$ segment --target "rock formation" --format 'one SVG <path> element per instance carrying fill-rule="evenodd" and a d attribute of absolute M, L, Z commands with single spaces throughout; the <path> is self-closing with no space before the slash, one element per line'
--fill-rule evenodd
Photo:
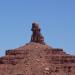
<path fill-rule="evenodd" d="M 0 57 L 0 75 L 75 75 L 75 56 L 73 55 L 68 54 L 65 52 L 64 51 L 64 50 L 59 48 L 55 48 L 51 47 L 46 44 L 44 44 L 44 40 L 43 39 L 40 43 L 40 40 L 43 38 L 40 38 L 41 34 L 40 33 L 40 29 L 34 22 L 32 25 L 32 29 L 33 33 L 32 35 L 31 42 L 26 44 L 26 45 L 20 47 L 15 49 L 8 50 L 6 51 L 6 55 L 2 57 Z M 39 40 L 37 39 L 35 38 L 39 38 Z"/>
<path fill-rule="evenodd" d="M 44 38 L 40 32 L 41 30 L 39 27 L 39 25 L 35 23 L 32 23 L 32 29 L 31 29 L 33 33 L 31 38 L 31 42 L 37 42 L 35 43 L 46 44 L 44 42 Z"/>

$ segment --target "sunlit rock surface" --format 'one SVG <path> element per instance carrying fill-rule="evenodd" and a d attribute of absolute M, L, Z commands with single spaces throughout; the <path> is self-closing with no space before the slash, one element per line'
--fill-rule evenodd
<path fill-rule="evenodd" d="M 62 49 L 58 48 L 54 48 L 50 46 L 48 46 L 43 40 L 40 44 L 39 40 L 38 42 L 34 41 L 30 41 L 30 43 L 28 43 L 18 48 L 9 50 L 6 51 L 6 55 L 2 57 L 0 57 L 0 75 L 75 75 L 75 56 L 68 54 Z"/>

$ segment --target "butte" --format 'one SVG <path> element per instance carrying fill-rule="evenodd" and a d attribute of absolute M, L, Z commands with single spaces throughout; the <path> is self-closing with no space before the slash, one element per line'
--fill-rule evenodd
<path fill-rule="evenodd" d="M 32 34 L 30 42 L 20 47 L 15 49 L 7 50 L 5 56 L 1 57 L 0 58 L 0 75 L 75 75 L 75 56 L 70 54 L 67 54 L 66 51 L 65 53 L 63 49 L 58 48 L 54 48 L 50 46 L 49 46 L 44 42 L 44 38 L 41 33 L 41 30 L 38 24 L 36 23 L 32 23 L 32 30 L 31 28 Z"/>

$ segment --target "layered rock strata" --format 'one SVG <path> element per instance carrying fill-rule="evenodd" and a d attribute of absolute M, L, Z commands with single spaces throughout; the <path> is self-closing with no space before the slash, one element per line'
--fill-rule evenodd
<path fill-rule="evenodd" d="M 54 48 L 50 46 L 48 46 L 45 42 L 44 44 L 44 38 L 40 38 L 41 34 L 37 31 L 41 29 L 36 25 L 35 27 L 32 23 L 33 27 L 32 25 L 32 30 L 34 30 L 34 32 L 31 38 L 31 39 L 30 43 L 28 43 L 25 45 L 15 49 L 8 50 L 6 51 L 6 55 L 2 57 L 0 57 L 0 75 L 75 75 L 75 56 L 73 55 L 68 54 L 62 49 L 58 48 Z M 37 32 L 36 35 L 36 37 L 34 33 Z M 43 39 L 42 41 L 39 40 Z M 37 34 L 39 33 L 40 35 Z"/>

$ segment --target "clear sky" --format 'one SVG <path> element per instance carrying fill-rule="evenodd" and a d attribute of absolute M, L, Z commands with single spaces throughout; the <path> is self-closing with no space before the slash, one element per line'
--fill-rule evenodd
<path fill-rule="evenodd" d="M 45 38 L 45 42 L 49 45 L 56 48 L 63 48 L 65 52 L 75 55 L 75 0 L 0 0 L 0 56 L 3 56 L 6 50 L 16 48 L 25 44 L 29 42 L 31 37 L 31 33 L 32 34 L 30 30 L 31 30 L 31 26 L 32 22 L 37 22 L 39 23 L 42 30 L 42 33 Z"/>

